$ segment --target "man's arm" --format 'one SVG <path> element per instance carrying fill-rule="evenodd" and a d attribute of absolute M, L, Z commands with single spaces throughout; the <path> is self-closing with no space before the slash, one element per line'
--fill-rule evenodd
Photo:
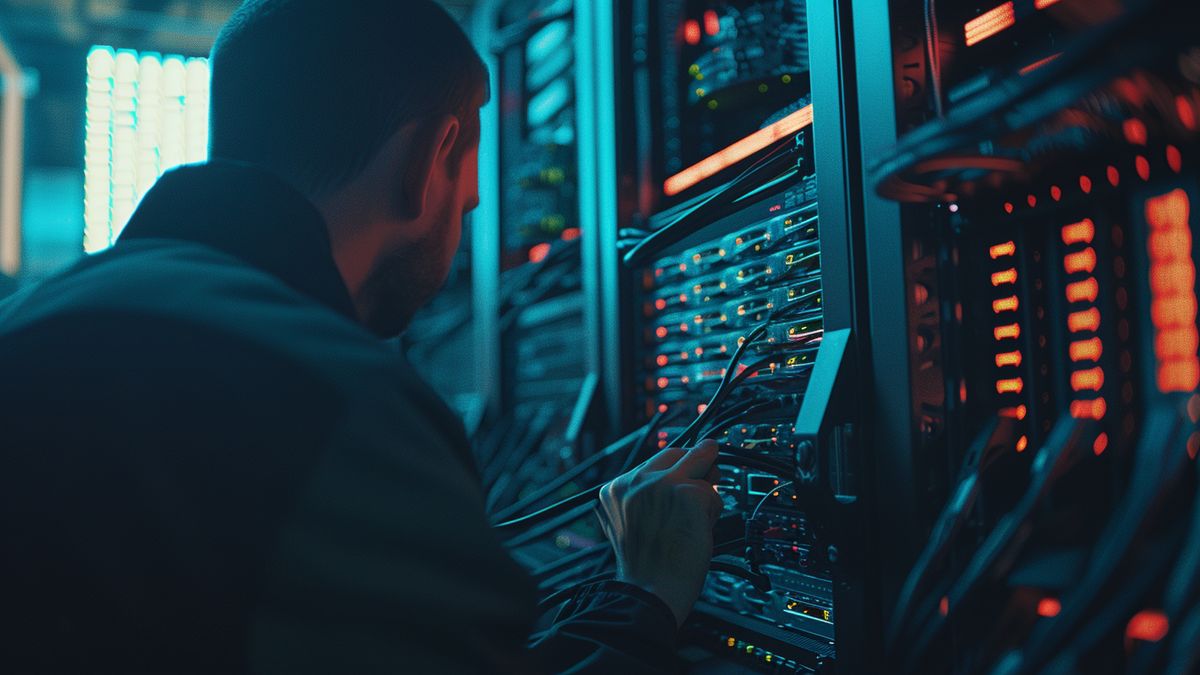
<path fill-rule="evenodd" d="M 676 630 L 690 611 L 702 587 L 712 553 L 712 529 L 722 505 L 712 486 L 720 476 L 714 464 L 718 454 L 716 443 L 708 442 L 688 451 L 676 447 L 665 450 L 602 488 L 598 510 L 603 527 L 612 544 L 617 560 L 617 580 L 591 584 L 580 588 L 561 611 L 550 629 L 536 640 L 533 649 L 539 663 L 550 672 L 609 673 L 665 672 L 674 669 Z"/>

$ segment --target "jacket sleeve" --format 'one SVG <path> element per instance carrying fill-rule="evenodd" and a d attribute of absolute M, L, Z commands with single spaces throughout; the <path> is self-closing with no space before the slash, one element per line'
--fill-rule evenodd
<path fill-rule="evenodd" d="M 544 632 L 533 636 L 531 646 L 534 660 L 543 672 L 579 674 L 602 673 L 621 673 L 625 675 L 674 672 L 676 628 L 674 615 L 660 598 L 634 585 L 616 581 L 604 581 L 586 585 L 578 589 L 557 614 L 552 625 Z"/>

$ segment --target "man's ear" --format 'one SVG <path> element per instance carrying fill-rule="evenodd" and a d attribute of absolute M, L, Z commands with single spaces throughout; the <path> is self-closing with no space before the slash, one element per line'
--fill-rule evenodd
<path fill-rule="evenodd" d="M 461 124 L 456 116 L 448 114 L 429 121 L 417 129 L 411 137 L 409 160 L 403 168 L 400 176 L 403 215 L 410 219 L 416 219 L 426 212 L 433 191 L 440 181 L 446 181 L 451 174 L 450 165 L 454 148 L 459 136 Z"/>

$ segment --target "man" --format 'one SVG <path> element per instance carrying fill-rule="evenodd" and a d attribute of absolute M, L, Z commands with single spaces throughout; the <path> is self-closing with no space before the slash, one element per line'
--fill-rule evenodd
<path fill-rule="evenodd" d="M 721 506 L 712 489 L 716 448 L 669 449 L 605 487 L 599 505 L 618 560 L 619 580 L 582 588 L 548 629 L 531 639 L 536 599 L 532 582 L 507 555 L 488 522 L 465 434 L 447 407 L 378 338 L 396 335 L 444 281 L 465 214 L 476 205 L 479 108 L 486 98 L 486 72 L 459 27 L 432 1 L 251 0 L 236 12 L 213 48 L 211 164 L 169 172 L 146 196 L 115 247 L 0 305 L 0 507 L 1 665 L 9 672 L 411 672 L 415 673 L 638 672 L 671 669 L 674 632 L 699 593 L 711 551 L 711 527 Z"/>

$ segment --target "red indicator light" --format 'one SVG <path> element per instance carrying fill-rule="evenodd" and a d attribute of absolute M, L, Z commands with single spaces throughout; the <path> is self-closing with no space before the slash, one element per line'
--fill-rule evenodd
<path fill-rule="evenodd" d="M 1114 187 L 1118 186 L 1120 181 L 1119 171 L 1113 166 L 1108 166 L 1106 170 L 1106 175 L 1109 183 Z"/>
<path fill-rule="evenodd" d="M 1106 449 L 1109 441 L 1107 433 L 1101 432 L 1094 441 L 1093 446 L 1093 451 L 1096 456 L 1100 456 Z"/>
<path fill-rule="evenodd" d="M 1003 394 L 1008 393 L 1021 393 L 1023 389 L 1023 379 L 1018 377 L 1019 378 L 1014 378 L 996 381 L 996 387 L 997 393 Z"/>
<path fill-rule="evenodd" d="M 1014 351 L 997 354 L 995 360 L 997 367 L 1018 366 L 1022 363 L 1022 353 L 1019 351 Z"/>
<path fill-rule="evenodd" d="M 667 196 L 674 196 L 767 147 L 776 141 L 796 133 L 812 124 L 813 120 L 813 108 L 810 104 L 767 127 L 763 128 L 708 157 L 667 179 L 664 185 L 664 191 Z"/>
<path fill-rule="evenodd" d="M 944 596 L 939 600 L 939 613 L 943 616 L 948 615 L 949 607 L 948 597 Z"/>
<path fill-rule="evenodd" d="M 1051 196 L 1053 200 L 1057 202 L 1061 200 L 1062 194 L 1062 190 L 1057 186 L 1051 186 L 1050 191 Z"/>
<path fill-rule="evenodd" d="M 1092 182 L 1090 178 L 1085 175 L 1081 175 L 1079 181 L 1080 187 L 1082 191 L 1086 194 L 1090 194 L 1092 187 Z"/>
<path fill-rule="evenodd" d="M 1010 296 L 1010 297 L 998 299 L 993 302 L 993 311 L 998 314 L 1007 311 L 1016 311 L 1019 306 L 1019 299 L 1015 296 Z"/>
<path fill-rule="evenodd" d="M 1001 257 L 1014 255 L 1016 250 L 1014 241 L 1004 242 L 990 247 L 989 252 L 991 259 L 997 259 Z"/>
<path fill-rule="evenodd" d="M 1064 268 L 1068 274 L 1073 274 L 1083 272 L 1090 273 L 1094 271 L 1096 265 L 1097 259 L 1095 251 L 1091 247 L 1084 250 L 1064 256 Z"/>
<path fill-rule="evenodd" d="M 996 340 L 1007 339 L 1014 339 L 1020 337 L 1020 328 L 1019 324 L 1011 324 L 1009 325 L 1001 326 L 994 328 L 994 335 Z"/>
<path fill-rule="evenodd" d="M 666 413 L 669 409 L 668 405 L 664 403 L 665 404 L 660 404 L 657 409 L 659 413 Z"/>
<path fill-rule="evenodd" d="M 1137 173 L 1143 181 L 1148 181 L 1150 174 L 1150 166 L 1148 161 L 1144 156 L 1138 155 L 1135 160 L 1135 165 Z"/>
<path fill-rule="evenodd" d="M 1090 339 L 1072 342 L 1069 346 L 1070 359 L 1074 362 L 1087 361 L 1099 361 L 1103 353 L 1103 344 L 1099 337 L 1095 337 Z"/>
<path fill-rule="evenodd" d="M 1177 114 L 1183 126 L 1190 131 L 1195 131 L 1197 126 L 1195 111 L 1189 99 L 1184 95 L 1178 95 L 1175 101 Z"/>
<path fill-rule="evenodd" d="M 1035 8 L 1039 10 L 1044 9 L 1053 5 L 1060 1 L 1058 0 L 1035 0 Z"/>
<path fill-rule="evenodd" d="M 665 326 L 661 326 L 656 329 L 656 336 L 660 338 L 665 338 L 668 334 L 668 330 Z"/>
<path fill-rule="evenodd" d="M 531 263 L 540 263 L 548 256 L 551 247 L 549 243 L 540 243 L 530 248 L 528 256 Z"/>
<path fill-rule="evenodd" d="M 697 405 L 697 414 L 702 414 L 707 408 L 707 404 L 702 403 Z"/>
<path fill-rule="evenodd" d="M 1027 408 L 1024 404 L 1019 406 L 1001 409 L 998 414 L 1002 417 L 1013 419 L 1022 420 L 1027 416 Z"/>
<path fill-rule="evenodd" d="M 694 19 L 686 21 L 684 28 L 684 38 L 688 45 L 698 45 L 702 37 L 700 23 Z"/>
<path fill-rule="evenodd" d="M 665 377 L 661 377 L 657 379 L 657 386 L 661 389 L 665 389 L 669 384 L 669 379 Z"/>
<path fill-rule="evenodd" d="M 1006 284 L 1012 284 L 1016 282 L 1019 277 L 1016 268 L 994 273 L 991 276 L 991 282 L 993 286 L 998 286 Z"/>
<path fill-rule="evenodd" d="M 1099 290 L 1098 281 L 1094 278 L 1089 278 L 1083 281 L 1074 282 L 1067 285 L 1066 290 L 1066 296 L 1069 302 L 1093 302 L 1097 299 Z"/>
<path fill-rule="evenodd" d="M 707 10 L 704 14 L 704 22 L 705 32 L 711 36 L 716 36 L 720 31 L 720 20 L 716 11 L 712 10 Z"/>
<path fill-rule="evenodd" d="M 1142 145 L 1146 144 L 1148 135 L 1146 126 L 1140 119 L 1127 119 L 1123 124 L 1123 131 L 1126 139 L 1130 144 Z"/>
<path fill-rule="evenodd" d="M 656 357 L 656 362 L 658 366 L 666 366 L 669 361 L 669 357 L 666 355 L 660 355 Z"/>
<path fill-rule="evenodd" d="M 1172 145 L 1168 145 L 1166 149 L 1166 161 L 1173 172 L 1180 173 L 1182 168 L 1182 159 L 1180 151 L 1178 148 Z"/>
<path fill-rule="evenodd" d="M 564 241 L 571 241 L 577 239 L 581 236 L 581 230 L 578 228 L 567 228 L 562 232 L 561 239 Z"/>
<path fill-rule="evenodd" d="M 1015 447 L 1016 451 L 1019 453 L 1023 452 L 1028 446 L 1028 440 L 1027 436 L 1023 435 L 1018 440 Z"/>
<path fill-rule="evenodd" d="M 1068 315 L 1068 327 L 1071 332 L 1098 331 L 1100 324 L 1100 313 L 1098 309 L 1093 307 L 1087 310 L 1072 313 Z"/>
<path fill-rule="evenodd" d="M 1055 598 L 1049 597 L 1041 599 L 1038 603 L 1036 612 L 1040 616 L 1046 618 L 1052 618 L 1058 615 L 1061 611 L 1061 602 Z"/>
<path fill-rule="evenodd" d="M 1095 226 L 1093 221 L 1089 218 L 1065 226 L 1062 230 L 1062 239 L 1064 243 L 1068 245 L 1080 243 L 1092 243 L 1095 233 Z"/>
<path fill-rule="evenodd" d="M 1030 207 L 1035 207 L 1037 203 L 1037 198 L 1031 194 L 1027 196 L 1027 202 Z"/>
<path fill-rule="evenodd" d="M 1102 388 L 1104 381 L 1104 373 L 1101 368 L 1098 367 L 1087 370 L 1073 372 L 1070 377 L 1071 386 L 1073 390 L 1077 392 L 1084 391 L 1098 391 Z"/>
<path fill-rule="evenodd" d="M 1013 213 L 1014 207 L 1011 202 L 1005 202 L 1004 204 L 1004 208 L 1005 212 L 1009 214 Z"/>
<path fill-rule="evenodd" d="M 1166 636 L 1169 630 L 1169 621 L 1164 613 L 1153 610 L 1143 610 L 1132 617 L 1126 627 L 1125 635 L 1127 640 L 1137 640 L 1149 642 L 1158 642 Z"/>
<path fill-rule="evenodd" d="M 1015 15 L 1013 2 L 1009 1 L 975 18 L 965 24 L 964 29 L 966 45 L 972 46 L 1014 25 L 1015 21 Z"/>
<path fill-rule="evenodd" d="M 1073 418 L 1080 419 L 1085 419 L 1102 420 L 1106 412 L 1106 401 L 1102 398 L 1088 401 L 1073 401 L 1070 405 L 1070 413 Z"/>
<path fill-rule="evenodd" d="M 655 308 L 659 310 L 663 310 L 666 308 L 667 304 L 666 300 L 661 298 L 655 301 Z"/>

